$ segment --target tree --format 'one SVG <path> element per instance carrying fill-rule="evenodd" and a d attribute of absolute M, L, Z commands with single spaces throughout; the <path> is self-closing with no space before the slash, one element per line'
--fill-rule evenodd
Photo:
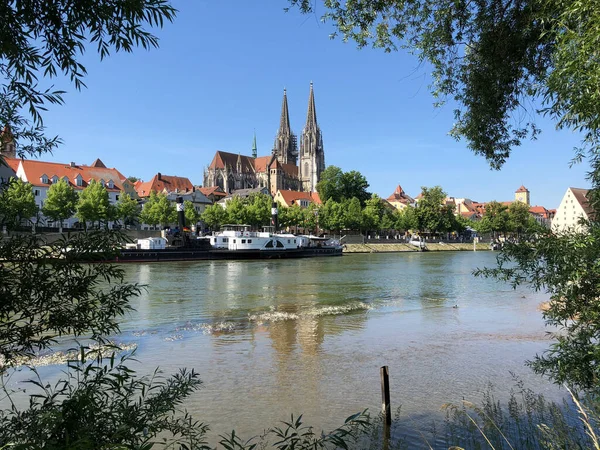
<path fill-rule="evenodd" d="M 527 230 L 534 226 L 535 220 L 529 211 L 529 206 L 519 201 L 515 201 L 510 204 L 508 208 L 508 228 L 519 236 Z"/>
<path fill-rule="evenodd" d="M 87 221 L 91 222 L 92 226 L 97 222 L 99 227 L 102 221 L 108 222 L 112 214 L 108 192 L 105 187 L 95 180 L 91 180 L 87 187 L 80 193 L 76 209 L 77 211 L 76 215 L 87 229 Z"/>
<path fill-rule="evenodd" d="M 71 217 L 72 217 L 76 209 L 79 198 L 78 195 L 72 186 L 64 180 L 60 180 L 58 183 L 52 184 L 48 190 L 47 197 L 42 209 L 42 213 L 51 220 L 59 222 L 59 232 L 62 233 L 62 221 Z"/>
<path fill-rule="evenodd" d="M 316 187 L 321 199 L 325 204 L 330 198 L 337 202 L 341 201 L 342 197 L 342 185 L 343 171 L 338 167 L 330 165 L 321 173 L 320 179 Z"/>
<path fill-rule="evenodd" d="M 372 198 L 366 201 L 365 207 L 363 211 L 363 220 L 362 218 L 363 225 L 366 230 L 376 230 L 380 228 L 380 224 L 383 213 L 384 207 L 382 203 L 381 198 L 374 194 Z"/>
<path fill-rule="evenodd" d="M 227 212 L 229 220 L 233 224 L 247 224 L 248 220 L 247 208 L 243 199 L 238 196 L 234 196 L 227 204 Z"/>
<path fill-rule="evenodd" d="M 209 227 L 214 230 L 219 229 L 221 225 L 228 222 L 228 214 L 226 210 L 218 204 L 213 204 L 215 205 L 208 206 L 205 210 L 201 215 L 201 220 Z"/>
<path fill-rule="evenodd" d="M 0 211 L 2 223 L 10 229 L 14 229 L 19 226 L 22 220 L 31 218 L 35 216 L 38 210 L 35 200 L 32 185 L 19 179 L 11 179 L 7 188 L 0 193 Z"/>
<path fill-rule="evenodd" d="M 337 202 L 341 202 L 344 200 L 348 200 L 357 197 L 363 206 L 364 202 L 372 196 L 366 191 L 369 185 L 365 177 L 357 171 L 352 171 L 344 173 L 341 169 L 335 166 L 328 166 L 322 173 L 319 183 L 317 185 L 317 189 L 323 202 L 332 199 Z"/>
<path fill-rule="evenodd" d="M 117 203 L 116 208 L 116 217 L 123 220 L 124 225 L 134 225 L 137 221 L 139 219 L 141 208 L 137 200 L 132 198 L 129 194 L 122 193 Z"/>
<path fill-rule="evenodd" d="M 408 206 L 399 211 L 395 216 L 396 220 L 395 223 L 395 228 L 399 230 L 407 231 L 412 230 L 418 230 L 418 219 L 416 213 L 416 208 Z"/>
<path fill-rule="evenodd" d="M 256 227 L 266 226 L 270 223 L 271 217 L 271 206 L 273 202 L 270 195 L 258 193 L 259 194 L 254 194 L 249 197 L 246 202 L 246 217 L 247 223 Z"/>
<path fill-rule="evenodd" d="M 151 190 L 150 195 L 143 206 L 140 216 L 141 221 L 149 225 L 160 225 L 164 226 L 177 221 L 176 214 L 176 210 L 172 203 L 168 199 L 166 193 L 157 193 Z"/>
<path fill-rule="evenodd" d="M 137 182 L 138 181 L 140 181 L 140 178 L 134 176 L 131 176 L 127 177 L 127 180 L 131 182 L 133 184 Z"/>
<path fill-rule="evenodd" d="M 422 187 L 422 198 L 419 200 L 415 211 L 418 223 L 418 229 L 421 231 L 426 231 L 434 233 L 445 232 L 451 231 L 456 228 L 456 222 L 454 216 L 452 207 L 445 204 L 446 194 L 439 185 L 432 188 Z"/>
<path fill-rule="evenodd" d="M 476 223 L 476 228 L 479 233 L 492 233 L 495 238 L 496 233 L 501 233 L 505 234 L 510 228 L 509 216 L 508 211 L 508 207 L 496 201 L 493 201 L 486 204 L 485 211 L 480 221 Z"/>
<path fill-rule="evenodd" d="M 194 205 L 191 201 L 187 200 L 184 203 L 184 211 L 186 223 L 189 226 L 196 226 L 200 219 L 201 214 L 197 211 Z"/>
<path fill-rule="evenodd" d="M 344 220 L 343 229 L 357 230 L 360 231 L 362 227 L 363 223 L 362 216 L 362 210 L 360 201 L 357 197 L 353 197 L 351 200 L 344 202 L 342 210 L 344 213 Z"/>

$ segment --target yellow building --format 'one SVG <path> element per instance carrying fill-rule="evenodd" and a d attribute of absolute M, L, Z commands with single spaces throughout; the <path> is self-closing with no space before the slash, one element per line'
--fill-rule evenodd
<path fill-rule="evenodd" d="M 530 192 L 527 188 L 522 185 L 521 186 L 516 192 L 515 190 L 515 201 L 517 201 L 525 204 L 529 206 L 530 206 Z"/>

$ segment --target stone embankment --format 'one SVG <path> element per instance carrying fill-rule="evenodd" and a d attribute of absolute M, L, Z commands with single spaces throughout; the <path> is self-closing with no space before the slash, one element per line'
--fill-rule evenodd
<path fill-rule="evenodd" d="M 398 252 L 415 252 L 420 250 L 417 247 L 409 244 L 401 243 L 390 244 L 376 243 L 372 244 L 367 243 L 363 244 L 345 244 L 344 253 L 375 253 Z M 474 247 L 472 243 L 427 243 L 426 246 L 428 251 L 473 251 Z M 477 251 L 485 251 L 490 250 L 489 244 L 483 243 L 478 243 L 475 247 Z"/>

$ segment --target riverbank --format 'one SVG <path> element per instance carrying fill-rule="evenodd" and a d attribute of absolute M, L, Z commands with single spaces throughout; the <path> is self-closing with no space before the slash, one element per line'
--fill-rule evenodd
<path fill-rule="evenodd" d="M 391 244 L 376 243 L 372 244 L 346 244 L 343 253 L 376 253 L 399 252 L 416 252 L 420 250 L 417 247 L 406 243 L 397 243 Z M 427 243 L 426 246 L 429 251 L 473 251 L 474 247 L 472 243 Z M 474 245 L 477 251 L 490 251 L 489 244 L 485 243 L 479 243 Z"/>

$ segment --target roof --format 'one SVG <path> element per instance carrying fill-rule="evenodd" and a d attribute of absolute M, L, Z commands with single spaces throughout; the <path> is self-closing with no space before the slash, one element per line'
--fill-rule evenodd
<path fill-rule="evenodd" d="M 404 204 L 413 203 L 414 203 L 414 199 L 406 194 L 403 190 L 400 185 L 398 185 L 395 190 L 387 199 L 388 202 L 399 202 Z"/>
<path fill-rule="evenodd" d="M 307 200 L 313 203 L 321 205 L 322 203 L 318 192 L 305 192 L 286 190 L 278 190 L 279 193 L 287 205 L 291 205 L 298 200 Z"/>
<path fill-rule="evenodd" d="M 570 187 L 570 189 L 573 194 L 575 198 L 579 203 L 588 217 L 589 219 L 593 214 L 593 210 L 591 206 L 587 197 L 590 190 L 585 189 L 577 188 Z"/>
<path fill-rule="evenodd" d="M 241 172 L 254 172 L 254 158 L 248 156 L 226 152 L 221 151 L 217 151 L 209 167 L 211 169 L 225 169 L 226 166 L 237 168 L 238 159 L 241 164 Z"/>
<path fill-rule="evenodd" d="M 263 157 L 258 157 L 254 159 L 254 167 L 256 172 L 258 173 L 262 173 L 267 171 L 268 164 L 269 164 L 272 157 L 273 156 L 261 156 Z"/>
<path fill-rule="evenodd" d="M 536 214 L 541 215 L 545 217 L 547 216 L 549 212 L 545 207 L 535 205 L 537 206 L 534 206 L 530 207 L 529 212 L 533 214 Z"/>
<path fill-rule="evenodd" d="M 111 189 L 107 188 L 110 191 L 117 191 L 124 190 L 122 182 L 123 180 L 121 173 L 117 170 L 113 168 L 87 166 L 83 165 L 48 162 L 33 160 L 24 160 L 18 160 L 23 168 L 24 174 L 27 181 L 34 186 L 48 186 L 48 183 L 42 183 L 41 179 L 44 174 L 50 179 L 56 176 L 62 180 L 65 176 L 71 185 L 76 189 L 81 189 L 85 188 L 90 180 L 94 180 L 98 181 L 103 180 L 107 182 L 112 179 L 115 187 Z M 79 174 L 83 181 L 82 186 L 77 186 L 76 179 Z"/>
<path fill-rule="evenodd" d="M 106 168 L 105 164 L 98 158 L 91 164 L 91 167 L 95 167 Z"/>
<path fill-rule="evenodd" d="M 225 197 L 228 195 L 218 186 L 215 186 L 211 187 L 203 187 L 198 190 L 203 194 L 208 197 L 208 196 L 212 195 L 215 197 Z"/>
<path fill-rule="evenodd" d="M 17 170 L 19 166 L 19 164 L 21 160 L 20 158 L 12 158 L 4 157 L 4 160 L 9 167 L 16 173 Z"/>
<path fill-rule="evenodd" d="M 194 187 L 190 180 L 186 177 L 164 175 L 159 172 L 148 182 L 136 182 L 134 186 L 139 197 L 145 197 L 149 196 L 151 191 L 157 192 L 157 193 L 165 191 L 168 193 L 175 192 L 182 192 L 193 191 Z"/>
<path fill-rule="evenodd" d="M 291 164 L 285 163 L 281 163 L 280 165 L 283 171 L 283 172 L 292 177 L 298 177 L 298 166 Z"/>
<path fill-rule="evenodd" d="M 525 187 L 523 186 L 525 185 L 521 185 L 515 192 L 517 193 L 524 192 L 529 192 L 529 190 Z"/>

